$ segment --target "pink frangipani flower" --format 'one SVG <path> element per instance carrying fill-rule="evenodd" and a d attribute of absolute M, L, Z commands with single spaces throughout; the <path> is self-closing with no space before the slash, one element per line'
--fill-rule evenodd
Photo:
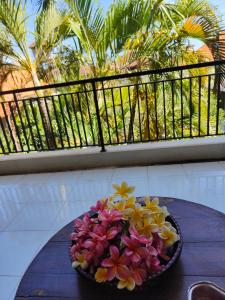
<path fill-rule="evenodd" d="M 164 266 L 160 264 L 160 260 L 155 256 L 153 258 L 152 256 L 151 269 L 151 273 L 154 273 L 160 271 Z"/>
<path fill-rule="evenodd" d="M 136 285 L 141 286 L 143 282 L 147 277 L 147 271 L 144 267 L 144 266 L 135 265 L 133 264 L 130 268 L 131 274 L 134 280 Z"/>
<path fill-rule="evenodd" d="M 115 226 L 112 227 L 108 229 L 105 227 L 99 224 L 97 224 L 94 231 L 89 233 L 90 238 L 84 241 L 82 246 L 87 249 L 92 249 L 92 251 L 95 251 L 97 256 L 100 257 L 103 253 L 105 249 L 106 248 L 107 248 L 109 244 L 108 241 L 111 240 L 120 232 L 121 228 L 119 225 Z"/>
<path fill-rule="evenodd" d="M 87 213 L 85 214 L 84 215 L 82 219 L 78 218 L 74 221 L 75 229 L 79 229 L 79 228 L 84 226 L 85 227 L 91 225 L 93 222 L 93 218 L 90 218 L 89 214 Z"/>
<path fill-rule="evenodd" d="M 153 246 L 157 249 L 158 253 L 158 255 L 162 258 L 167 261 L 171 258 L 170 257 L 166 255 L 166 249 L 165 249 L 163 240 L 157 235 L 159 234 L 154 234 L 153 237 L 154 237 L 152 246 Z"/>
<path fill-rule="evenodd" d="M 90 217 L 88 213 L 86 213 L 83 218 L 84 219 L 76 219 L 74 223 L 76 236 L 75 236 L 72 237 L 74 238 L 76 237 L 78 240 L 78 238 L 86 236 L 92 228 L 93 224 L 95 223 L 95 219 Z"/>
<path fill-rule="evenodd" d="M 85 248 L 91 250 L 89 251 L 94 251 L 96 253 L 97 257 L 99 257 L 104 253 L 104 249 L 108 246 L 108 242 L 107 240 L 103 241 L 100 241 L 96 238 L 92 238 L 94 239 L 88 239 L 84 241 L 82 246 Z"/>
<path fill-rule="evenodd" d="M 133 263 L 137 263 L 141 261 L 141 259 L 146 257 L 149 253 L 146 247 L 142 247 L 139 241 L 135 239 L 132 239 L 126 236 L 122 236 L 121 239 L 121 240 L 126 247 L 124 253 L 126 256 L 130 258 L 130 259 Z"/>
<path fill-rule="evenodd" d="M 102 211 L 107 208 L 108 200 L 109 199 L 104 199 L 102 200 L 98 200 L 95 206 L 91 206 L 90 209 L 94 212 L 98 212 Z"/>
<path fill-rule="evenodd" d="M 161 270 L 163 266 L 164 265 L 161 265 L 159 258 L 156 256 L 150 256 L 146 257 L 146 258 L 144 262 L 148 271 L 149 274 L 152 274 Z"/>
<path fill-rule="evenodd" d="M 108 268 L 108 272 L 107 276 L 109 281 L 110 281 L 115 278 L 119 279 L 120 280 L 126 279 L 130 276 L 130 272 L 128 267 L 127 266 L 129 262 L 129 259 L 126 257 L 122 255 L 120 257 L 118 248 L 115 246 L 113 245 L 109 247 L 110 257 L 108 258 L 106 258 L 102 261 L 101 266 Z"/>
<path fill-rule="evenodd" d="M 108 228 L 102 225 L 98 224 L 97 224 L 94 229 L 89 235 L 93 238 L 95 238 L 100 241 L 105 241 L 113 239 L 121 230 L 121 226 L 120 225 L 112 226 L 111 228 L 107 229 Z"/>
<path fill-rule="evenodd" d="M 82 249 L 82 245 L 83 241 L 81 239 L 77 241 L 76 244 L 75 244 L 70 248 L 70 252 L 72 257 L 74 256 L 76 252 L 78 252 Z"/>
<path fill-rule="evenodd" d="M 131 237 L 133 239 L 135 239 L 140 242 L 140 243 L 145 244 L 147 245 L 152 243 L 152 239 L 145 237 L 147 236 L 141 235 L 140 235 L 134 226 L 133 226 L 129 227 L 130 238 Z"/>
<path fill-rule="evenodd" d="M 113 210 L 104 210 L 99 213 L 98 219 L 103 222 L 104 222 L 105 226 L 106 225 L 113 222 L 117 222 L 121 220 L 122 220 L 122 213 L 116 209 L 111 209 Z"/>

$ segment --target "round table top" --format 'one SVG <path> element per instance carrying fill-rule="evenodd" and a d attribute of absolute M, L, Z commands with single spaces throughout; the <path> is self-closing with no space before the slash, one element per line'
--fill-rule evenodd
<path fill-rule="evenodd" d="M 15 300 L 40 300 L 44 299 L 48 300 L 91 300 L 108 299 L 112 300 L 116 299 L 131 300 L 141 297 L 145 299 L 164 300 L 168 299 L 177 300 L 187 299 L 188 286 L 198 281 L 211 281 L 225 289 L 225 215 L 219 212 L 199 204 L 177 199 L 171 198 L 160 197 L 160 205 L 167 205 L 169 212 L 173 215 L 180 225 L 183 237 L 184 244 L 181 256 L 178 262 L 169 275 L 165 278 L 157 285 L 148 289 L 138 294 L 130 292 L 124 293 L 111 289 L 103 289 L 100 285 L 96 285 L 85 278 L 82 278 L 77 272 L 72 269 L 69 254 L 69 236 L 73 229 L 73 222 L 72 222 L 59 231 L 42 249 L 32 262 L 22 279 L 16 294 Z"/>

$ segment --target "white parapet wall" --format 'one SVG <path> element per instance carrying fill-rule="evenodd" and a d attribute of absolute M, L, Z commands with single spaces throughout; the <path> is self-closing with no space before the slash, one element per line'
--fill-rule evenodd
<path fill-rule="evenodd" d="M 210 160 L 214 160 L 218 159 L 225 160 L 225 136 L 220 137 L 200 138 L 184 140 L 142 143 L 126 145 L 110 146 L 106 147 L 106 152 L 100 152 L 100 147 L 92 147 L 84 149 L 62 150 L 36 153 L 20 154 L 13 154 L 0 157 L 0 175 L 34 173 L 63 171 L 83 169 L 99 168 L 125 166 L 146 165 L 166 163 L 184 162 Z"/>

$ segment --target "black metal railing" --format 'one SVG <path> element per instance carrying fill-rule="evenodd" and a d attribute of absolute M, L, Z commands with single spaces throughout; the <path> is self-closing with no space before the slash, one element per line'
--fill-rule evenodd
<path fill-rule="evenodd" d="M 205 63 L 125 74 L 77 81 L 9 91 L 0 92 L 0 153 L 5 154 L 21 152 L 44 151 L 93 146 L 100 146 L 103 152 L 106 145 L 112 145 L 165 140 L 212 136 L 225 134 L 225 90 L 223 86 L 225 75 L 225 60 Z"/>

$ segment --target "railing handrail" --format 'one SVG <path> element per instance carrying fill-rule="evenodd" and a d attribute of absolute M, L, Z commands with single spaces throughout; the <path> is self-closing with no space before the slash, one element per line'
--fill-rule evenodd
<path fill-rule="evenodd" d="M 60 83 L 52 84 L 26 88 L 16 89 L 14 90 L 0 91 L 0 96 L 6 95 L 9 94 L 15 94 L 25 92 L 35 91 L 61 87 L 66 87 L 81 84 L 93 83 L 98 82 L 109 81 L 119 79 L 136 77 L 141 76 L 159 74 L 171 72 L 187 70 L 191 69 L 207 67 L 214 66 L 219 66 L 225 64 L 225 60 L 216 60 L 218 61 L 213 61 L 207 62 L 188 65 L 179 66 L 171 67 L 167 67 L 160 69 L 156 69 L 137 72 L 127 73 L 102 77 L 91 78 L 87 79 L 72 81 Z"/>

